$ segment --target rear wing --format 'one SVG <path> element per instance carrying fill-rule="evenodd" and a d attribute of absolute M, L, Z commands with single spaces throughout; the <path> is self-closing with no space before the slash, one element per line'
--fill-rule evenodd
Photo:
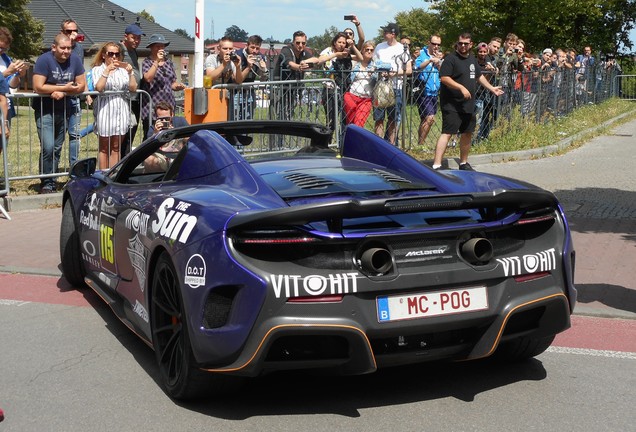
<path fill-rule="evenodd" d="M 263 211 L 251 211 L 235 215 L 228 223 L 227 229 L 242 229 L 269 226 L 297 226 L 316 221 L 331 221 L 352 218 L 435 211 L 446 211 L 491 208 L 489 209 L 503 208 L 523 211 L 548 207 L 557 208 L 558 201 L 554 194 L 548 191 L 540 190 L 508 190 L 498 189 L 490 192 L 451 194 L 410 197 L 404 198 L 374 199 L 365 200 L 353 199 L 313 204 L 307 204 Z"/>

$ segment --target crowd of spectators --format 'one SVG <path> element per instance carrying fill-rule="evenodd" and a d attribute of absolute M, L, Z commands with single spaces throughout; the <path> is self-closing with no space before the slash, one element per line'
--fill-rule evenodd
<path fill-rule="evenodd" d="M 307 37 L 303 31 L 295 31 L 289 45 L 281 49 L 275 59 L 268 60 L 260 51 L 263 40 L 258 34 L 250 36 L 244 49 L 236 50 L 233 39 L 225 37 L 220 40 L 218 50 L 205 59 L 204 83 L 237 85 L 259 81 L 291 81 L 276 92 L 270 91 L 270 113 L 277 119 L 292 119 L 305 90 L 299 82 L 310 72 L 313 77 L 332 78 L 334 85 L 325 85 L 315 100 L 323 107 L 329 128 L 343 130 L 347 124 L 365 125 L 372 113 L 372 128 L 376 134 L 396 145 L 404 104 L 415 105 L 419 115 L 418 144 L 424 146 L 440 108 L 444 119 L 445 109 L 440 104 L 440 95 L 453 91 L 470 101 L 470 124 L 475 123 L 472 143 L 487 139 L 499 116 L 510 117 L 515 106 L 523 117 L 539 117 L 546 112 L 559 115 L 568 111 L 569 104 L 578 105 L 595 102 L 594 98 L 608 81 L 606 75 L 621 72 L 612 54 L 596 59 L 591 46 L 585 46 L 580 54 L 572 49 L 546 47 L 536 54 L 529 52 L 524 41 L 512 32 L 504 38 L 494 37 L 488 41 L 458 40 L 444 53 L 440 35 L 432 34 L 423 47 L 401 34 L 398 24 L 390 23 L 382 28 L 383 42 L 376 44 L 367 40 L 357 15 L 344 16 L 352 24 L 333 37 L 330 46 L 313 50 L 307 47 Z M 141 104 L 135 90 L 146 90 L 154 104 L 164 103 L 175 110 L 175 92 L 184 89 L 166 52 L 170 42 L 161 34 L 152 34 L 145 45 L 151 52 L 140 64 L 136 51 L 144 34 L 136 24 L 127 26 L 121 41 L 103 44 L 95 57 L 92 70 L 85 71 L 83 65 L 84 50 L 76 21 L 63 21 L 50 51 L 39 57 L 34 68 L 33 89 L 51 98 L 33 103 L 42 151 L 40 174 L 56 173 L 64 134 L 69 133 L 69 163 L 77 158 L 79 140 L 80 96 L 85 90 L 126 92 L 127 96 L 100 95 L 94 109 L 96 132 L 100 138 L 100 167 L 110 167 L 128 152 L 139 123 L 143 124 L 143 136 L 148 136 L 156 122 L 156 113 L 150 111 L 148 104 Z M 6 55 L 12 40 L 7 28 L 0 28 L 0 105 L 3 109 L 5 136 L 9 136 L 12 108 L 5 94 L 18 85 L 29 65 Z M 255 88 L 245 85 L 245 89 L 229 93 L 229 120 L 248 120 L 254 117 L 256 98 Z M 475 64 L 469 91 L 444 78 L 444 63 L 458 54 Z M 374 88 L 379 81 L 390 82 L 392 105 L 380 105 L 374 101 Z M 451 133 L 448 122 L 442 125 L 442 135 L 452 139 L 468 132 L 462 119 L 462 127 Z M 54 181 L 45 177 L 42 181 L 42 194 L 55 190 Z"/>

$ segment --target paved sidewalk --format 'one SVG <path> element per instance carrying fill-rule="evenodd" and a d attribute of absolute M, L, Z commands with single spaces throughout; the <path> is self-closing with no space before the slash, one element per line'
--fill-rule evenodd
<path fill-rule="evenodd" d="M 522 179 L 552 191 L 559 197 L 568 215 L 577 254 L 575 282 L 580 295 L 575 314 L 636 319 L 636 278 L 633 270 L 636 263 L 636 184 L 634 180 L 633 163 L 636 144 L 636 120 L 615 128 L 608 136 L 597 137 L 585 145 L 560 156 L 493 164 L 488 156 L 472 156 L 468 159 L 477 170 Z M 39 274 L 59 277 L 59 229 L 61 218 L 61 208 L 26 210 L 38 205 L 35 197 L 13 199 L 10 221 L 0 216 L 0 272 Z M 59 205 L 61 194 L 46 195 L 49 205 Z M 516 155 L 519 160 L 524 155 Z"/>

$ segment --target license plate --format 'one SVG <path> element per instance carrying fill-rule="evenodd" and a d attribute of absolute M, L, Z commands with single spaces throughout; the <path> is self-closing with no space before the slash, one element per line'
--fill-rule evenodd
<path fill-rule="evenodd" d="M 393 296 L 382 296 L 377 298 L 378 321 L 387 322 L 430 317 L 484 310 L 488 310 L 487 288 L 482 286 L 452 290 Z"/>

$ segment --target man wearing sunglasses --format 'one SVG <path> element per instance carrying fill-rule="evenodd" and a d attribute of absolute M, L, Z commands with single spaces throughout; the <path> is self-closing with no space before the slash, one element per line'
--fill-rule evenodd
<path fill-rule="evenodd" d="M 438 35 L 432 35 L 427 46 L 423 47 L 419 55 L 415 61 L 415 70 L 420 73 L 417 77 L 421 91 L 417 93 L 417 97 L 418 109 L 421 121 L 419 127 L 419 138 L 418 142 L 420 146 L 424 145 L 428 134 L 434 122 L 438 106 L 438 95 L 440 84 L 439 69 L 442 63 L 443 57 L 440 49 L 441 43 L 441 37 Z"/>
<path fill-rule="evenodd" d="M 291 45 L 282 48 L 279 55 L 276 60 L 274 68 L 274 80 L 301 80 L 306 72 L 318 64 L 318 57 L 313 56 L 312 52 L 306 47 L 307 38 L 305 33 L 301 30 L 294 32 Z M 274 103 L 276 119 L 285 120 L 291 119 L 296 102 L 300 86 L 290 85 L 282 85 L 280 90 L 275 92 L 274 99 Z"/>
<path fill-rule="evenodd" d="M 72 44 L 72 52 L 78 56 L 83 63 L 84 59 L 84 50 L 82 44 L 79 42 L 82 41 L 84 36 L 79 33 L 79 29 L 78 25 L 73 19 L 67 19 L 61 22 L 61 32 L 68 36 L 71 40 Z"/>
<path fill-rule="evenodd" d="M 469 33 L 464 33 L 459 36 L 458 41 L 455 45 L 455 52 L 446 56 L 440 68 L 440 103 L 442 114 L 442 133 L 437 141 L 433 169 L 440 169 L 442 165 L 442 159 L 451 136 L 455 134 L 460 134 L 460 160 L 459 169 L 473 171 L 467 160 L 471 144 L 471 138 L 476 126 L 475 105 L 475 98 L 478 83 L 497 96 L 504 94 L 500 87 L 493 87 L 482 74 L 477 59 L 470 53 L 473 46 L 472 37 Z"/>
<path fill-rule="evenodd" d="M 40 161 L 40 173 L 45 174 L 52 174 L 57 172 L 66 129 L 69 131 L 69 167 L 77 160 L 79 146 L 79 124 L 80 116 L 79 107 L 73 104 L 72 100 L 84 91 L 86 83 L 84 66 L 77 55 L 72 54 L 72 42 L 69 36 L 63 33 L 58 33 L 55 38 L 50 51 L 43 54 L 37 59 L 33 71 L 33 89 L 35 93 L 47 96 L 40 99 L 33 99 L 32 104 L 35 116 L 36 126 L 42 149 Z M 55 178 L 42 178 L 40 193 L 50 193 L 56 190 Z"/>

